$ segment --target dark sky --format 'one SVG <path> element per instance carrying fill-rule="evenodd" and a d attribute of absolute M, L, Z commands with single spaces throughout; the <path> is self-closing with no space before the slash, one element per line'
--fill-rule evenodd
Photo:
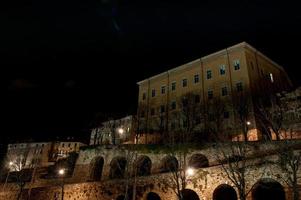
<path fill-rule="evenodd" d="M 121 1 L 101 0 L 29 0 L 19 1 L 0 1 L 0 52 L 1 74 L 4 81 L 4 99 L 2 116 L 4 125 L 1 135 L 10 139 L 35 137 L 40 139 L 58 136 L 88 136 L 90 124 L 96 113 L 112 113 L 115 117 L 133 113 L 137 103 L 137 89 L 136 82 L 147 77 L 237 43 L 246 41 L 286 68 L 295 84 L 300 84 L 297 71 L 300 66 L 299 51 L 295 49 L 301 46 L 301 13 L 298 5 L 287 1 L 282 4 L 277 3 L 273 0 L 257 1 L 242 0 L 238 1 L 227 1 L 205 0 L 200 1 L 126 0 Z"/>

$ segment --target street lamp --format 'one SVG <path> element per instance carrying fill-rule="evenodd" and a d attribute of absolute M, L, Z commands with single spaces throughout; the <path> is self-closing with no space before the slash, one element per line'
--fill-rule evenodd
<path fill-rule="evenodd" d="M 193 168 L 189 167 L 188 167 L 186 171 L 187 176 L 193 176 L 195 174 L 195 170 Z"/>
<path fill-rule="evenodd" d="M 246 123 L 248 126 L 252 124 L 250 123 L 252 122 L 248 121 Z"/>
<path fill-rule="evenodd" d="M 119 128 L 118 131 L 119 134 L 123 134 L 124 133 L 124 129 L 123 128 Z"/>
<path fill-rule="evenodd" d="M 64 198 L 64 181 L 65 169 L 60 169 L 58 170 L 58 174 L 61 178 L 62 176 L 61 190 L 61 200 L 65 199 Z"/>

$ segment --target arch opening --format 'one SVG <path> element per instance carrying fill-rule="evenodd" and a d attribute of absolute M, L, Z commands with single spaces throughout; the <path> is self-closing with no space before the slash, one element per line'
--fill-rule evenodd
<path fill-rule="evenodd" d="M 183 200 L 200 200 L 199 196 L 198 195 L 195 191 L 189 189 L 186 189 L 182 190 L 182 192 Z"/>
<path fill-rule="evenodd" d="M 161 173 L 168 172 L 173 172 L 178 170 L 178 159 L 177 161 L 176 157 L 172 156 L 167 156 L 163 158 L 160 170 Z"/>
<path fill-rule="evenodd" d="M 147 195 L 147 196 L 146 200 L 161 200 L 160 196 L 156 193 L 152 192 L 149 192 Z"/>
<path fill-rule="evenodd" d="M 268 199 L 279 200 L 285 200 L 285 192 L 283 186 L 278 182 L 272 179 L 260 179 L 254 186 L 252 192 L 252 199 L 255 200 L 264 200 Z"/>
<path fill-rule="evenodd" d="M 202 168 L 209 167 L 209 162 L 206 156 L 202 154 L 193 154 L 190 158 L 188 164 L 189 166 L 197 169 L 198 168 Z"/>
<path fill-rule="evenodd" d="M 235 190 L 232 186 L 225 184 L 221 184 L 223 185 L 220 185 L 214 190 L 213 195 L 213 200 L 237 200 L 237 195 Z"/>
<path fill-rule="evenodd" d="M 136 166 L 136 172 L 137 176 L 147 176 L 151 174 L 151 171 L 152 163 L 150 158 L 146 156 L 141 156 L 137 159 Z"/>
<path fill-rule="evenodd" d="M 91 161 L 90 168 L 90 180 L 95 181 L 100 181 L 102 176 L 103 167 L 104 163 L 104 161 L 103 157 L 99 157 L 101 156 L 95 158 Z"/>
<path fill-rule="evenodd" d="M 120 195 L 115 199 L 118 200 L 125 200 L 125 196 L 124 195 Z"/>
<path fill-rule="evenodd" d="M 125 170 L 127 162 L 126 158 L 124 157 L 117 157 L 113 159 L 112 160 L 110 164 L 110 171 L 109 175 L 110 179 L 113 179 L 124 178 Z"/>

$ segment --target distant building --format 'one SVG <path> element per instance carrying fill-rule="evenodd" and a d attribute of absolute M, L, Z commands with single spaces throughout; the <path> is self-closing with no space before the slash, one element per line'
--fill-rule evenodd
<path fill-rule="evenodd" d="M 67 141 L 65 142 L 54 142 L 22 143 L 8 144 L 7 152 L 6 157 L 6 166 L 12 171 L 18 171 L 22 169 L 38 167 L 46 167 L 53 164 L 59 159 L 67 157 L 69 153 L 74 152 L 79 152 L 79 148 L 85 144 L 78 142 L 72 142 Z"/>
<path fill-rule="evenodd" d="M 90 141 L 90 145 L 110 144 L 114 143 L 116 144 L 120 144 L 125 143 L 130 141 L 132 131 L 133 123 L 133 116 L 130 115 L 119 119 L 109 120 L 102 123 L 101 126 L 92 129 L 91 134 Z"/>
<path fill-rule="evenodd" d="M 276 93 L 284 90 L 289 91 L 292 86 L 291 82 L 283 67 L 273 61 L 245 42 L 233 46 L 200 58 L 188 63 L 138 82 L 139 87 L 138 108 L 138 117 L 140 125 L 148 137 L 157 133 L 161 130 L 175 130 L 187 126 L 187 119 L 175 119 L 175 117 L 184 106 L 185 95 L 189 94 L 193 95 L 192 103 L 200 106 L 204 113 L 191 119 L 201 127 L 206 123 L 211 123 L 215 118 L 211 110 L 214 110 L 214 100 L 219 99 L 233 105 L 239 95 L 245 95 L 251 99 L 251 113 L 253 113 L 249 118 L 249 132 L 248 136 L 249 140 L 258 140 L 263 136 L 260 128 L 258 118 L 253 114 L 257 111 L 253 106 L 256 102 L 258 98 L 268 97 L 271 93 Z M 220 115 L 224 117 L 226 129 L 232 129 L 231 124 L 235 124 L 237 118 L 230 105 Z M 240 131 L 233 128 L 233 139 L 241 139 Z M 140 139 L 146 143 L 152 143 L 152 140 L 146 141 L 142 138 Z"/>

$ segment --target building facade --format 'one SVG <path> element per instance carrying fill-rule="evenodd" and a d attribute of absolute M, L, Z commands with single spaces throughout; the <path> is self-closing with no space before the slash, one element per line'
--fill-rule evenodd
<path fill-rule="evenodd" d="M 92 129 L 91 134 L 90 141 L 90 145 L 111 144 L 115 143 L 116 144 L 120 144 L 125 143 L 130 141 L 132 133 L 133 123 L 133 117 L 134 116 L 130 115 L 119 119 L 109 120 L 102 123 L 101 126 Z"/>
<path fill-rule="evenodd" d="M 168 130 L 178 129 L 185 126 L 192 121 L 196 121 L 197 127 L 202 128 L 206 121 L 213 121 L 217 118 L 209 111 L 216 109 L 216 98 L 223 102 L 229 102 L 230 106 L 226 106 L 220 114 L 224 119 L 223 123 L 226 129 L 232 129 L 227 125 L 232 126 L 237 118 L 233 110 L 233 103 L 243 96 L 249 98 L 250 104 L 249 113 L 253 113 L 248 116 L 249 140 L 260 140 L 261 134 L 258 130 L 259 123 L 254 114 L 256 110 L 254 107 L 254 101 L 269 94 L 291 89 L 292 84 L 284 69 L 276 63 L 245 42 L 236 45 L 200 58 L 188 63 L 141 81 L 137 83 L 139 87 L 138 107 L 138 111 L 137 115 L 140 120 L 140 127 L 144 127 L 142 131 L 148 133 L 157 132 L 161 129 Z M 174 119 L 179 118 L 176 113 L 184 108 L 183 103 L 184 98 L 188 99 L 185 104 L 194 105 L 190 110 L 199 114 L 193 114 L 193 120 L 186 116 L 185 119 Z M 239 131 L 235 130 L 232 138 L 240 138 Z"/>

